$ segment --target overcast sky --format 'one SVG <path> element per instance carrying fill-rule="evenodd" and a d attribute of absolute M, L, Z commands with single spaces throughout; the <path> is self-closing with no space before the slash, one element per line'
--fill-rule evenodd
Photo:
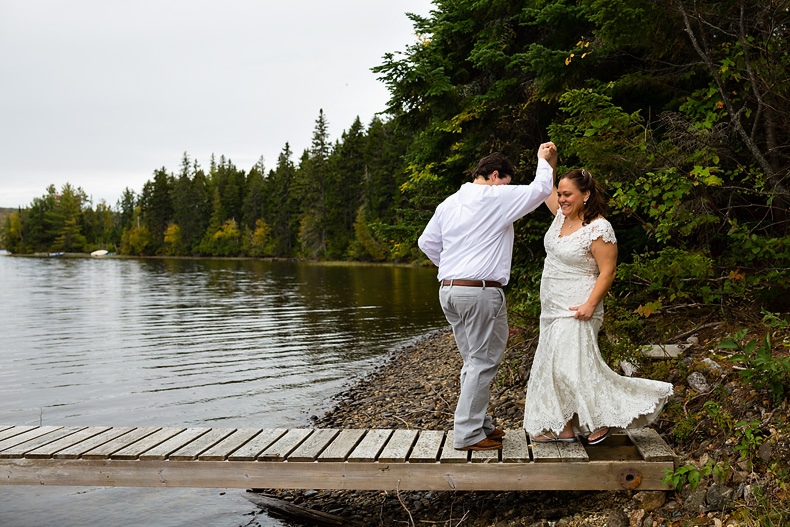
<path fill-rule="evenodd" d="M 49 183 L 59 188 L 66 182 L 82 187 L 97 204 L 101 199 L 114 206 L 126 186 L 138 193 L 157 167 L 177 173 L 185 151 L 207 169 L 211 154 L 224 155 L 245 172 L 263 155 L 267 170 L 273 168 L 286 141 L 291 144 L 295 162 L 309 143 L 320 108 L 329 120 L 330 139 L 334 142 L 358 115 L 366 126 L 385 106 L 390 94 L 369 68 L 381 64 L 384 53 L 402 51 L 417 40 L 406 12 L 428 15 L 433 6 L 427 0 L 0 0 L 0 207 L 24 206 L 44 194 Z"/>

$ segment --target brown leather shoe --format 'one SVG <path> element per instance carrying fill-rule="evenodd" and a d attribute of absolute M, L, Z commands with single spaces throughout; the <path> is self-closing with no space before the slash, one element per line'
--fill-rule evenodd
<path fill-rule="evenodd" d="M 455 449 L 464 451 L 471 450 L 479 451 L 484 450 L 497 450 L 502 448 L 502 442 L 494 440 L 487 438 L 485 438 L 472 445 Z"/>
<path fill-rule="evenodd" d="M 501 440 L 505 435 L 505 434 L 504 430 L 497 428 L 495 428 L 490 434 L 486 434 L 488 439 L 497 440 Z"/>

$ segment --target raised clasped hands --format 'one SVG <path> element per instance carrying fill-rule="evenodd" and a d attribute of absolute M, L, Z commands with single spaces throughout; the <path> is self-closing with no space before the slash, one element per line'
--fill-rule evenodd
<path fill-rule="evenodd" d="M 538 151 L 538 157 L 546 160 L 554 167 L 556 166 L 558 155 L 557 149 L 553 142 L 547 142 L 541 144 Z"/>

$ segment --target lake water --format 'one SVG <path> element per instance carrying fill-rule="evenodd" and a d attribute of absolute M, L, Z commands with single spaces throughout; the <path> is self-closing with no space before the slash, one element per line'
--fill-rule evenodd
<path fill-rule="evenodd" d="M 382 362 L 388 352 L 446 324 L 438 303 L 435 269 L 389 266 L 324 264 L 253 260 L 76 258 L 23 258 L 0 255 L 0 424 L 88 426 L 296 427 L 310 425 L 309 416 L 328 410 L 332 396 Z M 92 525 L 177 527 L 198 525 L 227 526 L 247 525 L 254 507 L 243 498 L 243 489 L 148 489 L 0 486 L 0 526 L 66 527 Z M 276 520 L 256 517 L 260 525 L 283 525 Z"/>

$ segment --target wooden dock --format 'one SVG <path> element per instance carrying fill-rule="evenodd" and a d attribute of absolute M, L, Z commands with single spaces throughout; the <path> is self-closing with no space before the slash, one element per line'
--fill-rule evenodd
<path fill-rule="evenodd" d="M 662 483 L 665 468 L 674 469 L 675 454 L 653 429 L 640 429 L 612 435 L 600 445 L 588 446 L 582 442 L 542 444 L 531 442 L 524 430 L 508 430 L 500 451 L 465 452 L 452 449 L 453 431 L 362 429 L 274 429 L 20 426 L 0 425 L 0 484 L 90 486 L 386 490 L 617 490 L 621 489 L 668 490 Z"/>

